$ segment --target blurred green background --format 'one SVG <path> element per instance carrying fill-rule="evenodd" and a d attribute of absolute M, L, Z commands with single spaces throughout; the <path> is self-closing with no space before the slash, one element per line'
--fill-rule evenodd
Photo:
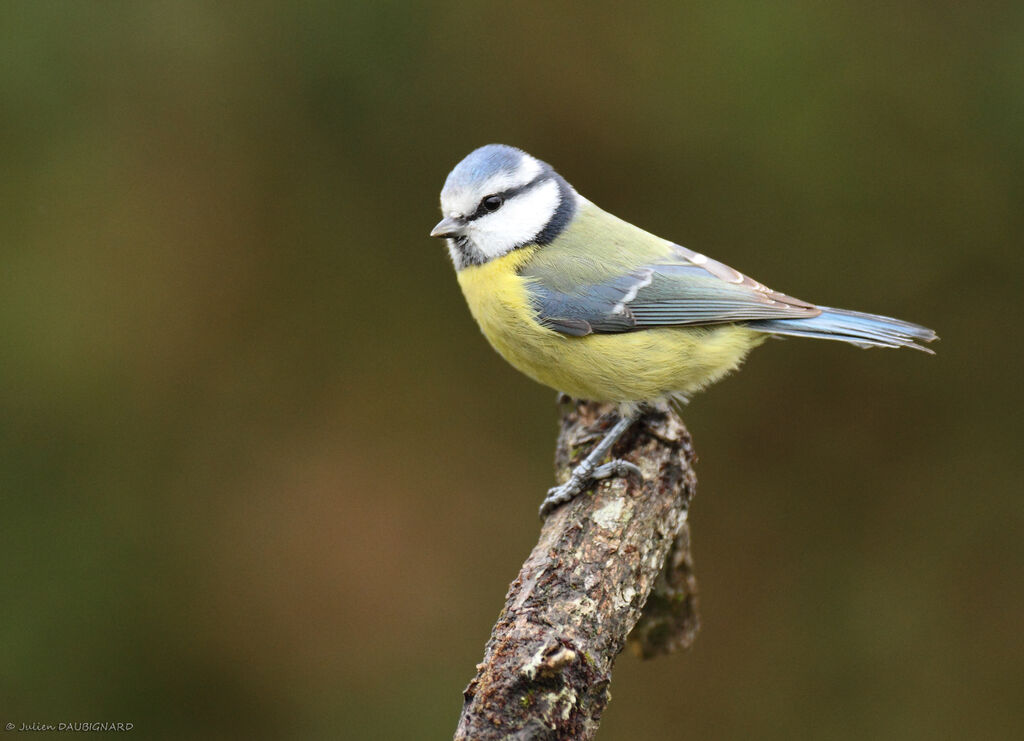
<path fill-rule="evenodd" d="M 760 348 L 741 372 L 695 400 L 685 415 L 700 454 L 693 526 L 704 628 L 689 654 L 645 663 L 626 655 L 618 662 L 600 739 L 988 739 L 1017 737 L 1024 721 L 1024 587 L 1020 234 L 1024 231 L 1024 7 L 1019 3 L 662 3 L 626 9 L 621 3 L 10 2 L 0 8 L 0 416 L 0 722 L 131 721 L 139 738 L 448 738 L 506 588 L 537 537 L 536 505 L 552 481 L 555 393 L 518 375 L 488 348 L 466 311 L 442 245 L 426 236 L 438 217 L 437 195 L 447 171 L 472 148 L 494 140 L 517 145 L 551 162 L 585 195 L 619 216 L 722 260 L 795 297 L 916 320 L 939 330 L 937 357 L 792 340 Z"/>

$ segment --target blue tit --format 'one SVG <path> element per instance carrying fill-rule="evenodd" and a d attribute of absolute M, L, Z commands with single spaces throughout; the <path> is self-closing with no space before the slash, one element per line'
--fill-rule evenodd
<path fill-rule="evenodd" d="M 593 479 L 639 471 L 624 460 L 600 464 L 618 438 L 639 415 L 641 405 L 683 400 L 737 368 L 748 352 L 773 334 L 836 340 L 863 347 L 905 347 L 932 352 L 922 345 L 937 338 L 928 328 L 889 317 L 818 306 L 772 290 L 721 262 L 649 233 L 605 211 L 583 197 L 549 165 L 516 148 L 495 143 L 474 150 L 449 173 L 440 196 L 443 218 L 430 233 L 445 240 L 470 311 L 494 349 L 526 376 L 576 398 L 619 403 L 620 419 L 563 484 L 550 490 L 541 508 L 542 515 L 578 495 Z"/>

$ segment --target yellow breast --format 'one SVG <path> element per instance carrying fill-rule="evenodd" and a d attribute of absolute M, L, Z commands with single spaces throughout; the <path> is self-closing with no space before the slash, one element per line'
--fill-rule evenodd
<path fill-rule="evenodd" d="M 761 342 L 765 336 L 736 325 L 684 328 L 669 327 L 614 334 L 595 334 L 582 337 L 566 336 L 539 325 L 529 299 L 526 280 L 517 273 L 538 248 L 534 246 L 519 249 L 484 264 L 467 267 L 458 272 L 458 279 L 471 312 L 489 342 L 509 363 L 534 380 L 577 398 L 615 402 L 653 401 L 670 395 L 692 393 L 735 369 L 749 350 Z"/>

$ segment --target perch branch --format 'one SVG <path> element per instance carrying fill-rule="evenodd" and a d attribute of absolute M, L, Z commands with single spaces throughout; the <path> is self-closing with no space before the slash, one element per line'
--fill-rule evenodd
<path fill-rule="evenodd" d="M 464 704 L 455 740 L 483 741 L 490 739 L 591 739 L 607 704 L 612 665 L 628 641 L 642 658 L 665 653 L 690 645 L 697 631 L 696 586 L 689 549 L 688 506 L 696 487 L 690 436 L 675 412 L 653 411 L 644 415 L 617 443 L 612 453 L 641 467 L 644 482 L 635 477 L 606 480 L 552 513 L 542 527 L 539 541 L 511 585 L 476 674 L 464 692 Z M 564 406 L 555 462 L 562 480 L 609 424 L 612 407 L 587 402 Z"/>

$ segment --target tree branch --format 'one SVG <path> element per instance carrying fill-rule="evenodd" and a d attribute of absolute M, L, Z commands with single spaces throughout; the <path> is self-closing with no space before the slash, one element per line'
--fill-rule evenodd
<path fill-rule="evenodd" d="M 542 527 L 540 538 L 509 590 L 476 675 L 464 692 L 464 705 L 455 740 L 484 741 L 488 739 L 589 739 L 594 736 L 607 703 L 612 664 L 628 641 L 641 657 L 649 657 L 690 645 L 697 631 L 696 586 L 689 549 L 687 509 L 696 487 L 691 439 L 676 413 L 654 410 L 642 417 L 617 443 L 612 453 L 641 467 L 644 479 L 611 479 L 554 511 Z M 564 407 L 555 463 L 562 479 L 567 478 L 570 459 L 576 464 L 614 419 L 612 407 L 586 402 Z"/>

